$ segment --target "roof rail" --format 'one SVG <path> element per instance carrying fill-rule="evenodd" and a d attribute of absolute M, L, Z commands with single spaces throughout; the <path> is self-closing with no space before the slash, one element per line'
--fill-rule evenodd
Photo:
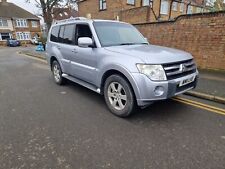
<path fill-rule="evenodd" d="M 56 20 L 55 24 L 68 22 L 78 20 L 85 20 L 88 18 L 82 17 L 71 17 L 71 18 L 57 21 Z"/>

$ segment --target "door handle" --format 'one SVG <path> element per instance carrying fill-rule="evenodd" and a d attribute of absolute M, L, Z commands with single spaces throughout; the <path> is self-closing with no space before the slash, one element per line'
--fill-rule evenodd
<path fill-rule="evenodd" d="M 59 46 L 56 47 L 60 50 L 62 48 Z"/>

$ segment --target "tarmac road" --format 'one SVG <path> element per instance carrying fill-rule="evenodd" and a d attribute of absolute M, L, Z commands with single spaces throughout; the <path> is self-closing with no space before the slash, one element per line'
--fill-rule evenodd
<path fill-rule="evenodd" d="M 99 169 L 103 168 L 112 169 L 225 169 L 225 116 L 205 109 L 172 100 L 168 100 L 156 103 L 146 109 L 137 112 L 129 118 L 124 119 L 116 117 L 109 112 L 104 102 L 103 97 L 85 88 L 73 83 L 69 83 L 64 86 L 58 86 L 54 83 L 47 65 L 41 61 L 32 59 L 22 55 L 18 55 L 17 52 L 21 48 L 0 48 L 0 169 L 71 169 Z M 224 105 L 219 105 L 220 109 L 225 109 Z"/>

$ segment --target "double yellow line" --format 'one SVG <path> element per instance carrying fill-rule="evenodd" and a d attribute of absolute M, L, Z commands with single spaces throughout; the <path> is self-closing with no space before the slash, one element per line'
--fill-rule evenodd
<path fill-rule="evenodd" d="M 205 104 L 195 101 L 180 97 L 176 97 L 172 99 L 175 100 L 175 101 L 190 105 L 196 107 L 212 112 L 223 115 L 225 115 L 225 109 L 220 108 L 213 106 L 212 106 Z"/>

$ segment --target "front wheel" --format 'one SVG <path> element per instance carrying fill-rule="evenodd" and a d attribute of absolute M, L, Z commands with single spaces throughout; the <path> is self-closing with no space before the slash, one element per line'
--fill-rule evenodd
<path fill-rule="evenodd" d="M 104 87 L 104 95 L 105 101 L 107 105 L 111 112 L 117 116 L 122 117 L 126 117 L 130 115 L 134 110 L 136 106 L 136 103 L 133 91 L 130 85 L 122 76 L 118 75 L 111 75 L 111 76 L 107 78 Z"/>

